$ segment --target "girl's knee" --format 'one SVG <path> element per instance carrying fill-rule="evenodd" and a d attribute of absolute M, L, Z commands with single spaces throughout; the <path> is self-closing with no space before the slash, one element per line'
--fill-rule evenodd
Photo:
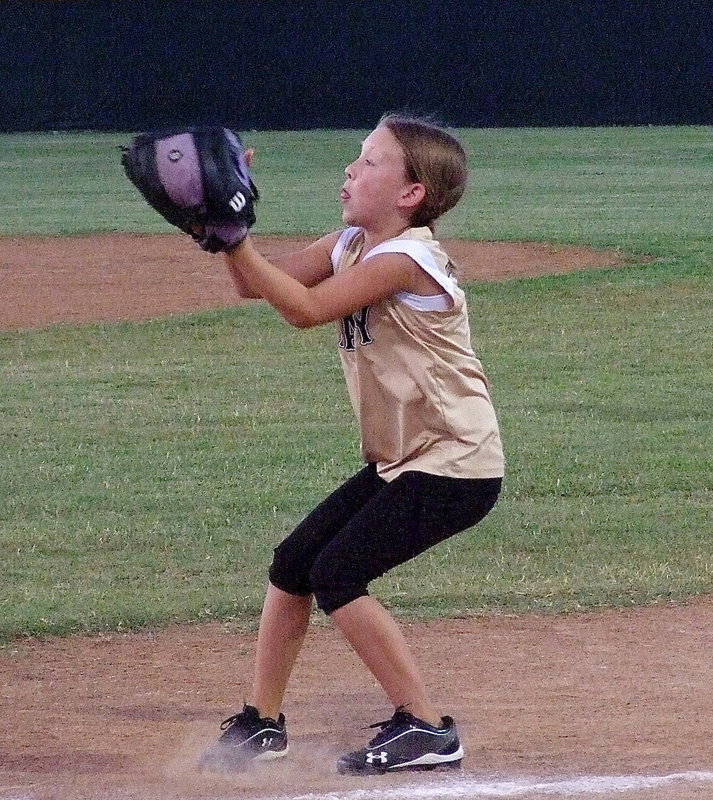
<path fill-rule="evenodd" d="M 269 571 L 269 580 L 275 586 L 285 592 L 296 595 L 306 595 L 312 592 L 308 570 L 305 566 L 303 554 L 291 546 L 289 540 L 285 540 L 275 548 L 271 565 Z"/>
<path fill-rule="evenodd" d="M 317 606 L 325 615 L 330 615 L 335 611 L 362 596 L 369 595 L 366 583 L 347 574 L 326 560 L 317 559 L 310 572 L 310 582 Z"/>

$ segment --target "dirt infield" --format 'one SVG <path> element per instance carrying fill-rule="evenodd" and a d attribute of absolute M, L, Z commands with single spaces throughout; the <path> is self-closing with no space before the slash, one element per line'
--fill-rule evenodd
<path fill-rule="evenodd" d="M 186 236 L 103 235 L 67 238 L 40 237 L 0 238 L 0 330 L 43 326 L 64 322 L 76 323 L 128 319 L 146 319 L 165 315 L 234 305 L 238 302 L 221 258 L 201 252 Z M 558 248 L 536 244 L 471 243 L 459 241 L 446 241 L 449 253 L 459 263 L 463 279 L 494 280 L 568 272 L 585 268 L 621 266 L 628 263 L 624 255 L 616 251 L 593 251 L 582 248 Z M 255 237 L 266 257 L 291 250 L 311 239 Z"/>
<path fill-rule="evenodd" d="M 195 768 L 197 753 L 216 737 L 219 720 L 238 709 L 248 688 L 254 637 L 220 624 L 179 627 L 157 632 L 21 641 L 1 651 L 0 800 L 209 800 L 215 798 L 300 797 L 304 800 L 393 800 L 402 798 L 565 797 L 685 799 L 713 797 L 713 597 L 686 604 L 560 616 L 493 616 L 404 625 L 442 709 L 457 717 L 467 756 L 457 776 L 430 773 L 364 780 L 336 776 L 332 765 L 341 749 L 361 745 L 369 733 L 361 728 L 390 714 L 378 689 L 335 630 L 315 618 L 285 706 L 293 751 L 285 761 L 240 775 L 205 774 Z M 0 330 L 102 320 L 140 319 L 236 304 L 220 259 L 201 253 L 179 236 L 105 236 L 70 239 L 0 239 Z M 626 264 L 621 254 L 527 246 L 451 242 L 449 248 L 462 265 L 463 278 L 489 280 Z M 292 247 L 295 240 L 261 240 L 267 254 Z"/>

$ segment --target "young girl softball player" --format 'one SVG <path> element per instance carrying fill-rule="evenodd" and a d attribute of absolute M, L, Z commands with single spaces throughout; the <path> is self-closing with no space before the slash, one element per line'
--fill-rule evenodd
<path fill-rule="evenodd" d="M 480 522 L 493 507 L 500 491 L 504 465 L 498 426 L 481 365 L 472 350 L 464 294 L 452 274 L 450 260 L 433 236 L 434 222 L 462 198 L 467 176 L 465 153 L 457 140 L 441 129 L 418 119 L 389 115 L 363 141 L 360 155 L 346 167 L 341 199 L 345 228 L 323 237 L 302 251 L 270 263 L 257 252 L 250 237 L 226 254 L 227 265 L 241 296 L 265 298 L 290 324 L 300 328 L 337 322 L 339 350 L 349 394 L 360 428 L 364 468 L 333 492 L 275 549 L 258 635 L 253 683 L 248 705 L 222 723 L 223 735 L 203 756 L 203 764 L 230 768 L 286 755 L 288 747 L 282 704 L 288 681 L 306 633 L 313 601 L 332 620 L 384 690 L 395 711 L 366 746 L 338 758 L 337 768 L 340 773 L 374 773 L 460 764 L 463 753 L 454 721 L 435 708 L 398 625 L 386 609 L 367 592 L 371 581 L 436 544 Z"/>

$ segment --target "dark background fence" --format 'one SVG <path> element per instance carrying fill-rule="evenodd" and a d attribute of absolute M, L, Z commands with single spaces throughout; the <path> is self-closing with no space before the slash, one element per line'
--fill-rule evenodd
<path fill-rule="evenodd" d="M 0 131 L 21 131 L 85 129 L 135 131 L 175 125 L 222 123 L 242 130 L 368 127 L 387 109 L 430 113 L 449 125 L 482 127 L 672 124 L 708 124 L 713 122 L 713 2 L 660 2 L 656 0 L 436 0 L 417 2 L 387 0 L 291 2 L 244 0 L 47 0 L 40 2 L 0 1 Z"/>

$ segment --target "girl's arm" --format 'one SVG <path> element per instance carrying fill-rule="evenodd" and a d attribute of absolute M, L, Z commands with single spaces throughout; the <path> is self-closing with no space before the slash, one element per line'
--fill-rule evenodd
<path fill-rule="evenodd" d="M 400 253 L 385 253 L 364 261 L 336 275 L 332 274 L 330 254 L 338 234 L 331 234 L 295 255 L 291 263 L 288 258 L 279 259 L 280 267 L 270 262 L 255 249 L 250 236 L 240 245 L 226 255 L 231 274 L 237 274 L 253 292 L 252 296 L 265 298 L 291 325 L 300 328 L 307 328 L 333 321 L 386 298 L 398 291 L 413 291 L 419 288 L 424 277 L 421 268 L 409 257 Z"/>
<path fill-rule="evenodd" d="M 321 238 L 302 250 L 276 257 L 272 260 L 272 264 L 277 267 L 285 274 L 293 278 L 305 286 L 313 286 L 332 275 L 331 254 L 339 236 L 339 231 Z M 239 262 L 228 253 L 225 258 L 228 270 L 239 296 L 245 298 L 259 298 L 263 296 L 244 273 L 239 268 Z"/>

